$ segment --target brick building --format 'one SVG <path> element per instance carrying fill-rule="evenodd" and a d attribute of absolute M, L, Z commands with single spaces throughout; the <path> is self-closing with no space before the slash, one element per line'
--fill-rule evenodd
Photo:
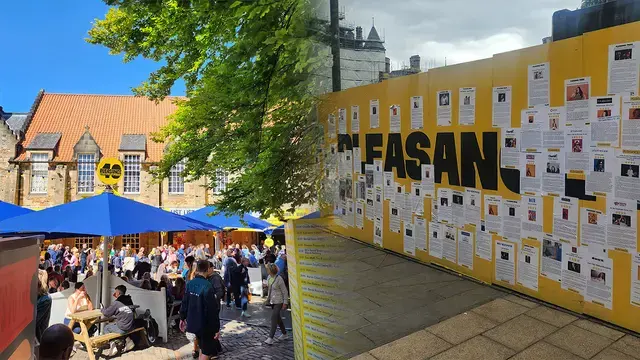
<path fill-rule="evenodd" d="M 150 172 L 162 158 L 166 144 L 152 142 L 151 135 L 168 122 L 167 117 L 176 110 L 175 98 L 169 97 L 158 103 L 151 101 L 144 97 L 109 95 L 52 94 L 41 91 L 37 96 L 29 113 L 1 113 L 0 130 L 0 200 L 37 210 L 98 194 L 105 189 L 95 176 L 96 164 L 104 157 L 117 157 L 124 163 L 124 177 L 114 188 L 122 196 L 184 215 L 214 201 L 215 193 L 226 187 L 226 175 L 220 174 L 217 191 L 206 191 L 204 179 L 186 183 L 181 175 L 183 167 L 179 164 L 175 167 L 170 177 L 160 182 L 154 180 Z M 115 245 L 130 244 L 135 248 L 142 246 L 146 248 L 164 242 L 174 242 L 213 243 L 213 234 L 209 232 L 186 232 L 163 236 L 157 233 L 133 234 L 116 238 Z M 63 239 L 66 245 L 77 246 L 86 241 L 96 247 L 100 239 Z"/>

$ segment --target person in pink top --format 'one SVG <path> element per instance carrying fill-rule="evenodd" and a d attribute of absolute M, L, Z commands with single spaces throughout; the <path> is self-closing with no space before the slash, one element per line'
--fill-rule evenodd
<path fill-rule="evenodd" d="M 167 265 L 171 265 L 172 263 L 177 262 L 177 256 L 173 247 L 169 247 L 169 251 L 167 256 L 165 262 Z"/>

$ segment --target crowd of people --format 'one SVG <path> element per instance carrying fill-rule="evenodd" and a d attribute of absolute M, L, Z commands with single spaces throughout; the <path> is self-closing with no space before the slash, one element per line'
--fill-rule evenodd
<path fill-rule="evenodd" d="M 165 289 L 169 314 L 172 304 L 180 304 L 180 322 L 176 324 L 193 344 L 193 357 L 204 360 L 214 357 L 222 350 L 219 340 L 221 305 L 241 311 L 241 317 L 250 317 L 248 306 L 251 299 L 249 268 L 261 268 L 262 282 L 267 289 L 266 306 L 272 307 L 270 335 L 264 342 L 270 345 L 277 340 L 285 340 L 288 336 L 280 313 L 287 308 L 289 300 L 286 252 L 285 246 L 266 247 L 262 245 L 230 245 L 224 250 L 212 251 L 209 244 L 177 246 L 166 245 L 155 247 L 147 254 L 144 248 L 132 249 L 128 244 L 119 250 L 110 249 L 107 271 L 133 286 L 151 291 Z M 47 329 L 51 308 L 50 294 L 74 287 L 74 292 L 69 296 L 64 323 L 68 327 L 71 322 L 70 315 L 76 312 L 94 309 L 94 305 L 82 281 L 78 281 L 78 277 L 88 278 L 103 270 L 102 255 L 103 244 L 93 249 L 84 244 L 80 249 L 59 244 L 49 246 L 40 260 L 36 338 L 42 345 Z M 135 311 L 126 286 L 121 285 L 116 288 L 111 306 L 101 309 L 104 316 L 115 317 L 116 323 L 104 326 L 103 333 L 113 332 L 126 335 L 133 327 Z M 127 336 L 125 352 L 136 346 Z M 71 330 L 79 334 L 80 329 L 77 324 Z M 97 328 L 93 327 L 88 330 L 91 337 Z M 275 335 L 279 326 L 281 334 L 276 340 Z M 56 327 L 55 336 L 60 336 L 60 328 Z M 111 351 L 114 355 L 118 349 L 112 345 Z"/>

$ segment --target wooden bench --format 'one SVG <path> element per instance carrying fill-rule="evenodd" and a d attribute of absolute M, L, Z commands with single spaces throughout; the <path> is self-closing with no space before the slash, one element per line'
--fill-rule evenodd
<path fill-rule="evenodd" d="M 109 347 L 110 342 L 121 338 L 125 338 L 131 335 L 136 333 L 140 333 L 141 339 L 145 346 L 149 346 L 148 342 L 145 328 L 141 327 L 132 330 L 128 332 L 122 334 L 116 333 L 110 333 L 97 336 L 91 338 L 92 344 L 95 350 L 97 348 L 96 358 L 101 358 L 104 350 Z M 119 347 L 119 351 L 120 355 L 123 351 L 123 348 Z"/>

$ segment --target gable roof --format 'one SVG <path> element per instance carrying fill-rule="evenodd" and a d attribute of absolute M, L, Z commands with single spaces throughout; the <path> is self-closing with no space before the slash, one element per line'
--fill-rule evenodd
<path fill-rule="evenodd" d="M 157 104 L 144 97 L 121 95 L 93 95 L 44 93 L 27 129 L 23 144 L 30 144 L 38 133 L 62 133 L 55 161 L 73 161 L 74 147 L 84 133 L 88 125 L 93 138 L 101 150 L 104 157 L 118 157 L 122 134 L 141 134 L 147 137 L 168 123 L 167 116 L 171 115 L 177 108 L 173 101 L 178 97 L 168 97 Z M 146 145 L 147 151 L 147 161 L 157 162 L 162 158 L 164 145 L 160 143 L 150 142 Z M 25 156 L 24 151 L 17 159 L 24 160 Z"/>
<path fill-rule="evenodd" d="M 58 144 L 62 135 L 61 133 L 38 133 L 28 144 L 26 147 L 27 150 L 54 150 Z"/>

